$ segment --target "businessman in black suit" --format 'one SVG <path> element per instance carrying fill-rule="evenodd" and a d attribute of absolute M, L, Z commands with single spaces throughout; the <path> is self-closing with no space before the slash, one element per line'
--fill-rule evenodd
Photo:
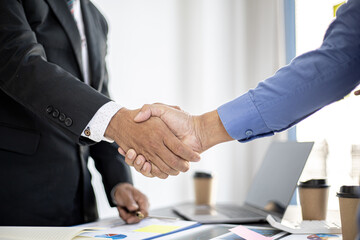
<path fill-rule="evenodd" d="M 73 225 L 96 220 L 98 217 L 95 198 L 91 183 L 91 176 L 87 168 L 87 161 L 90 155 L 94 160 L 96 167 L 102 175 L 103 182 L 110 204 L 118 207 L 120 216 L 129 223 L 138 221 L 129 211 L 140 210 L 147 214 L 148 202 L 145 196 L 132 186 L 130 171 L 117 151 L 118 144 L 126 151 L 131 147 L 142 153 L 153 162 L 163 162 L 154 171 L 165 177 L 169 174 L 175 175 L 188 169 L 188 161 L 198 160 L 198 156 L 182 144 L 160 120 L 148 121 L 143 124 L 137 124 L 132 120 L 138 110 L 131 111 L 125 108 L 118 107 L 105 125 L 100 127 L 103 139 L 94 139 L 96 128 L 102 120 L 100 110 L 106 105 L 113 102 L 109 99 L 107 74 L 105 61 L 108 26 L 103 16 L 89 0 L 34 0 L 1 0 L 0 5 L 0 225 L 55 225 L 60 226 Z M 95 125 L 89 123 L 99 116 Z M 116 142 L 108 144 L 105 137 Z M 78 12 L 72 8 L 75 3 L 78 8 Z"/>

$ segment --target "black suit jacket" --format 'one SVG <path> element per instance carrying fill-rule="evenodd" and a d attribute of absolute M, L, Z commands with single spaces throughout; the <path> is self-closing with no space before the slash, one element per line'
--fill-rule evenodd
<path fill-rule="evenodd" d="M 108 28 L 104 18 L 89 0 L 81 0 L 81 4 L 88 44 L 91 76 L 91 86 L 86 85 L 83 81 L 80 38 L 76 24 L 68 8 L 65 0 L 0 0 L 0 225 L 71 225 L 96 220 L 97 214 L 95 198 L 91 185 L 91 179 L 87 166 L 87 159 L 89 155 L 95 160 L 96 167 L 100 171 L 109 200 L 112 187 L 121 182 L 131 182 L 130 171 L 118 153 L 116 145 L 103 142 L 88 146 L 89 140 L 81 137 L 81 132 L 99 108 L 110 100 L 107 87 L 108 79 L 105 62 L 107 34 Z"/>

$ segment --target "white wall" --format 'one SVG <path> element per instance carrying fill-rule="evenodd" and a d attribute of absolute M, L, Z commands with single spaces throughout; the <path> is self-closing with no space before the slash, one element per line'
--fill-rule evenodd
<path fill-rule="evenodd" d="M 111 82 L 110 88 L 114 100 L 128 108 L 139 108 L 145 103 L 162 102 L 181 106 L 185 110 L 193 114 L 198 114 L 215 109 L 222 104 L 247 91 L 248 88 L 255 87 L 256 83 L 273 74 L 283 62 L 283 47 L 281 17 L 279 13 L 279 0 L 116 0 L 96 0 L 94 2 L 107 18 L 110 27 L 108 65 Z M 192 164 L 190 172 L 163 180 L 146 178 L 133 171 L 135 186 L 148 195 L 152 208 L 156 208 L 193 200 L 192 174 L 196 170 L 207 170 L 216 172 L 218 183 L 217 200 L 223 202 L 242 202 L 251 178 L 258 166 L 269 142 L 275 138 L 269 138 L 250 143 L 242 144 L 235 141 L 217 146 L 202 154 L 201 162 Z M 108 207 L 99 182 L 99 176 L 95 175 L 94 180 L 99 206 L 100 216 L 104 217 L 116 214 L 116 210 Z"/>

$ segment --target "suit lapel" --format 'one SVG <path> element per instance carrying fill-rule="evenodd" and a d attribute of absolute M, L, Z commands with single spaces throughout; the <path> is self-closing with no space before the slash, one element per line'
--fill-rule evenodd
<path fill-rule="evenodd" d="M 63 27 L 65 31 L 68 36 L 74 51 L 79 68 L 82 75 L 83 76 L 82 60 L 81 53 L 81 40 L 79 32 L 74 19 L 70 11 L 69 10 L 65 0 L 47 0 L 47 1 L 49 5 L 52 9 L 54 13 Z"/>
<path fill-rule="evenodd" d="M 89 0 L 81 0 L 81 5 L 83 18 L 88 48 L 89 61 L 90 81 L 91 86 L 98 90 L 101 72 L 100 53 L 100 49 L 98 40 L 96 40 L 100 37 L 96 35 L 99 34 L 99 30 L 95 28 L 96 24 L 94 21 L 93 15 L 91 14 L 91 10 L 89 6 Z"/>

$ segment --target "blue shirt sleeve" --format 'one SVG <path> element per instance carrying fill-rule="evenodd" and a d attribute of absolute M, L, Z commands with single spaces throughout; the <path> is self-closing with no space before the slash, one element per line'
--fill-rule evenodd
<path fill-rule="evenodd" d="M 223 125 L 231 137 L 242 142 L 248 141 L 260 137 L 272 135 L 276 132 L 282 131 L 292 126 L 323 107 L 342 98 L 354 89 L 360 83 L 360 0 L 350 0 L 340 7 L 336 18 L 329 27 L 320 48 L 297 57 L 288 65 L 280 69 L 271 77 L 259 83 L 255 89 L 250 90 L 245 94 L 221 106 L 217 110 Z"/>

